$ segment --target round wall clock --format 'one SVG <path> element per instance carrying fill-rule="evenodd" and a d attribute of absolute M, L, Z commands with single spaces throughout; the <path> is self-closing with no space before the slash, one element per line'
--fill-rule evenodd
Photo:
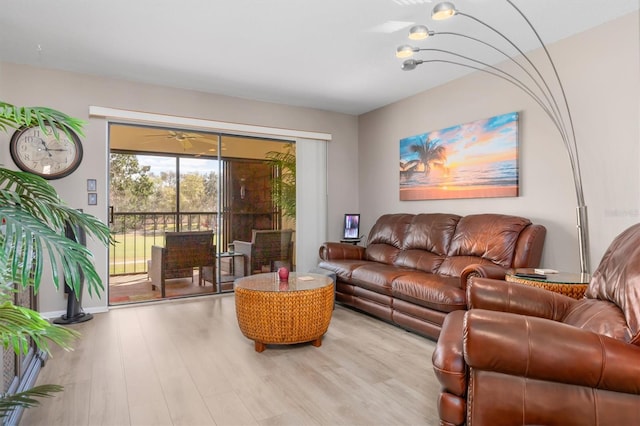
<path fill-rule="evenodd" d="M 81 162 L 83 154 L 81 142 L 77 134 L 70 130 L 71 139 L 63 130 L 58 129 L 58 138 L 56 138 L 51 127 L 46 125 L 47 133 L 43 132 L 39 126 L 32 126 L 19 129 L 13 135 L 10 142 L 10 151 L 12 159 L 21 170 L 35 174 L 47 179 L 57 179 L 67 176 L 77 169 Z"/>

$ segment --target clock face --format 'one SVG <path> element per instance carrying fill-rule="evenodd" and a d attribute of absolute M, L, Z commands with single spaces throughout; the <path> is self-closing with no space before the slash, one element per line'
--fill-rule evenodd
<path fill-rule="evenodd" d="M 10 152 L 13 160 L 20 169 L 40 176 L 47 179 L 57 179 L 67 176 L 77 169 L 82 159 L 82 147 L 79 137 L 70 129 L 71 138 L 62 130 L 58 129 L 58 138 L 56 138 L 51 127 L 46 126 L 47 132 L 43 131 L 39 126 L 21 128 L 13 134 L 10 144 Z"/>

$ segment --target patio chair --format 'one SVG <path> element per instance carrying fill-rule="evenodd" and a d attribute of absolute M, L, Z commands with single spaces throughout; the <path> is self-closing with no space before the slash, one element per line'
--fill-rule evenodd
<path fill-rule="evenodd" d="M 270 272 L 274 271 L 275 262 L 280 266 L 287 266 L 290 270 L 292 266 L 293 248 L 293 243 L 292 238 L 293 230 L 254 230 L 252 232 L 252 238 L 251 242 L 240 241 L 236 240 L 233 242 L 235 251 L 245 256 L 245 276 L 265 272 Z"/>
<path fill-rule="evenodd" d="M 211 267 L 215 277 L 216 248 L 213 242 L 213 231 L 208 231 L 170 232 L 165 233 L 165 247 L 152 246 L 152 256 L 149 268 L 149 273 L 153 289 L 160 288 L 162 298 L 166 297 L 165 283 L 167 279 L 191 276 L 193 282 L 193 268 L 199 268 L 199 286 L 204 284 L 202 267 Z"/>

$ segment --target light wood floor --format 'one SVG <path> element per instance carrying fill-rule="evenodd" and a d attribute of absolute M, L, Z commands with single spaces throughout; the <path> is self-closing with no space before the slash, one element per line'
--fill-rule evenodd
<path fill-rule="evenodd" d="M 241 334 L 235 318 L 234 296 L 230 294 L 114 309 L 85 323 L 72 326 L 83 334 L 71 353 L 56 349 L 39 376 L 38 384 L 51 383 L 64 385 L 66 391 L 42 402 L 41 406 L 27 410 L 22 416 L 21 425 L 407 425 L 434 425 L 438 424 L 436 407 L 439 385 L 432 372 L 431 359 L 434 342 L 341 306 L 336 306 L 330 327 L 319 348 L 306 344 L 290 346 L 270 346 L 262 353 L 255 353 L 253 343 Z"/>

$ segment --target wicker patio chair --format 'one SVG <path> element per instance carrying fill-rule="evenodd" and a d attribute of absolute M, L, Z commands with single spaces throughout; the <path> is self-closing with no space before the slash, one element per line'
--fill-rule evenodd
<path fill-rule="evenodd" d="M 165 287 L 167 279 L 191 276 L 193 281 L 193 268 L 199 268 L 199 285 L 203 284 L 202 267 L 211 267 L 215 277 L 216 248 L 213 242 L 213 231 L 208 231 L 170 232 L 165 233 L 165 247 L 152 246 L 152 257 L 149 272 L 153 289 L 160 288 L 162 297 L 166 297 L 166 291 Z"/>
<path fill-rule="evenodd" d="M 274 267 L 274 262 L 278 262 L 278 265 L 286 266 L 290 269 L 292 268 L 293 246 L 292 235 L 294 231 L 290 229 L 284 230 L 254 230 L 252 232 L 252 241 L 248 242 L 235 240 L 233 243 L 235 251 L 245 256 L 245 276 L 263 272 L 272 272 Z"/>

